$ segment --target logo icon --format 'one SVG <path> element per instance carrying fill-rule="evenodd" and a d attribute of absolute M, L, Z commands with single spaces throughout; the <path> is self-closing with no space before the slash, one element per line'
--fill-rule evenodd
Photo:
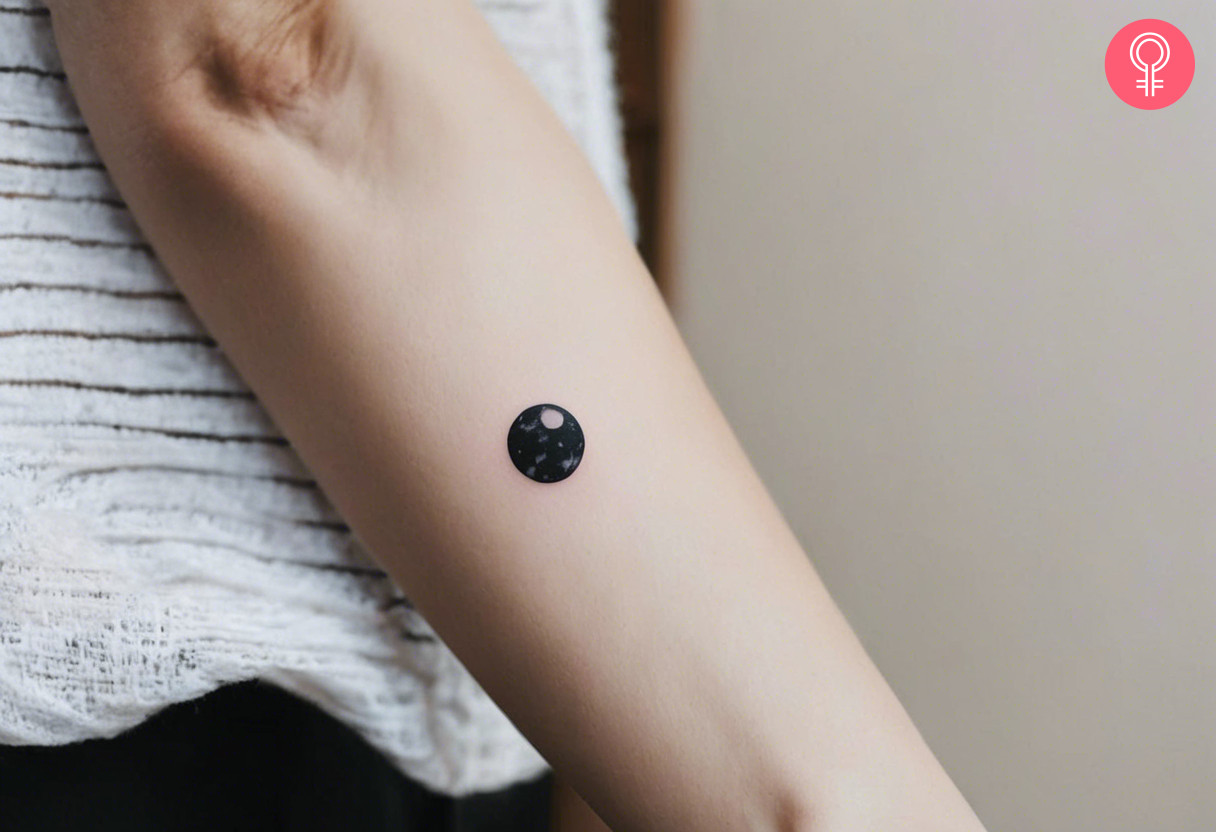
<path fill-rule="evenodd" d="M 1180 30 L 1165 21 L 1146 18 L 1127 25 L 1115 35 L 1107 49 L 1105 67 L 1108 82 L 1117 96 L 1126 103 L 1140 109 L 1161 109 L 1174 103 L 1187 91 L 1194 76 L 1194 56 L 1190 43 Z"/>
<path fill-rule="evenodd" d="M 1136 81 L 1138 87 L 1145 90 L 1145 96 L 1155 96 L 1156 90 L 1164 86 L 1164 81 L 1155 77 L 1156 73 L 1168 63 L 1170 54 L 1168 42 L 1158 33 L 1146 32 L 1136 37 L 1132 42 L 1130 50 L 1130 57 L 1133 65 L 1145 73 L 1144 79 Z M 1155 45 L 1157 50 L 1157 58 L 1152 64 L 1140 56 L 1140 50 L 1146 43 Z"/>

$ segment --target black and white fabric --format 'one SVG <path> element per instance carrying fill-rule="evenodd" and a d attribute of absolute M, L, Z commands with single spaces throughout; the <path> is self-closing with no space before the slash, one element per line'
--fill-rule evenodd
<path fill-rule="evenodd" d="M 501 788 L 534 777 L 549 768 L 385 575 L 373 564 L 152 255 L 92 147 L 60 65 L 46 10 L 31 0 L 0 0 L 0 745 L 51 745 L 117 735 L 172 703 L 193 699 L 229 682 L 260 678 L 301 696 L 356 730 L 406 775 L 441 794 L 458 795 Z M 481 11 L 578 140 L 629 228 L 633 230 L 603 0 L 478 0 Z"/>

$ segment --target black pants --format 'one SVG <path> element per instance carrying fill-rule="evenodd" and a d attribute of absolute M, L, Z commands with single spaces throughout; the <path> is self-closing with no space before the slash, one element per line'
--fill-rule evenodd
<path fill-rule="evenodd" d="M 259 832 L 303 830 L 358 832 L 543 832 L 548 829 L 552 774 L 502 790 L 455 799 L 434 793 L 401 774 L 359 736 L 317 708 L 269 684 L 248 682 L 223 688 L 201 699 L 173 706 L 119 737 L 58 747 L 0 747 L 0 831 L 11 832 L 72 831 L 113 832 Z"/>

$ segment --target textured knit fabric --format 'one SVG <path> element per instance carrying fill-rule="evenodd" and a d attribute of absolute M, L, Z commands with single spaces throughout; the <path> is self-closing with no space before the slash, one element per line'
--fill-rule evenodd
<path fill-rule="evenodd" d="M 357 730 L 407 775 L 436 791 L 454 796 L 499 788 L 534 777 L 549 769 L 386 575 L 371 561 L 152 255 L 91 146 L 62 72 L 45 9 L 30 0 L 3 0 L 0 4 L 0 743 L 50 745 L 117 734 L 171 703 L 195 698 L 226 682 L 260 677 L 301 695 Z M 602 0 L 480 0 L 479 5 L 501 38 L 578 140 L 632 232 L 634 219 L 627 191 Z"/>

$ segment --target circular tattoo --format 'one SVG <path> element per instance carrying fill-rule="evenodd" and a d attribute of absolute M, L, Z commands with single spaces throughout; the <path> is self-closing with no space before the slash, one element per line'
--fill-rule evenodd
<path fill-rule="evenodd" d="M 527 477 L 541 483 L 551 483 L 560 481 L 571 475 L 579 465 L 584 451 L 584 435 L 576 419 L 565 409 L 553 404 L 539 404 L 525 409 L 515 420 L 508 431 L 507 442 L 509 455 L 516 468 Z"/>

